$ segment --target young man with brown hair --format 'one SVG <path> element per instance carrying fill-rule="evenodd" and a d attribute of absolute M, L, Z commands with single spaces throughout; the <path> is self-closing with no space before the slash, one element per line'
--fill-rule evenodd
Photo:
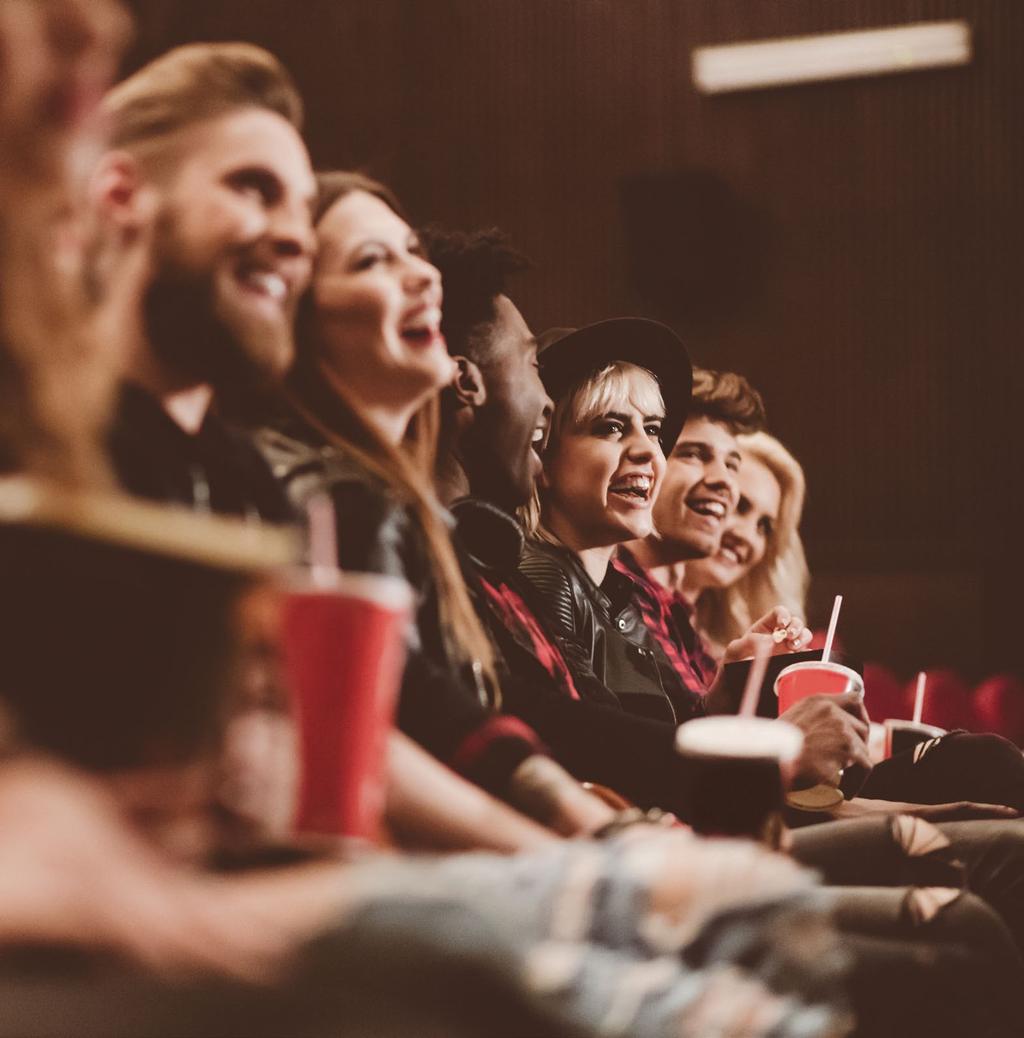
<path fill-rule="evenodd" d="M 310 280 L 314 243 L 309 213 L 316 187 L 301 133 L 302 103 L 286 71 L 269 53 L 248 44 L 196 44 L 170 51 L 116 87 L 104 102 L 113 142 L 93 178 L 98 219 L 130 236 L 152 219 L 152 273 L 140 308 L 133 318 L 127 382 L 111 446 L 118 474 L 127 489 L 146 496 L 220 511 L 282 519 L 289 513 L 253 448 L 209 411 L 214 396 L 275 380 L 290 366 L 294 353 L 293 327 L 299 298 Z"/>

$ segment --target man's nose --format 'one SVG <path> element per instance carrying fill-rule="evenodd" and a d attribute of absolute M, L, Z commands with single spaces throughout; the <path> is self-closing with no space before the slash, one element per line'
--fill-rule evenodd
<path fill-rule="evenodd" d="M 279 256 L 299 258 L 313 255 L 315 250 L 315 234 L 306 205 L 297 204 L 293 206 L 282 206 L 273 214 L 269 230 L 275 254 Z"/>
<path fill-rule="evenodd" d="M 703 482 L 711 489 L 728 494 L 732 507 L 735 507 L 739 497 L 736 473 L 722 461 L 717 459 L 707 465 Z"/>

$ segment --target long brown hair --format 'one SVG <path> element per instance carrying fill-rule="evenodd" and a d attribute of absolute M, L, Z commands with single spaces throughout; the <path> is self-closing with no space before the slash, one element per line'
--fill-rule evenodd
<path fill-rule="evenodd" d="M 312 293 L 307 293 L 299 315 L 296 363 L 285 387 L 289 404 L 332 445 L 345 452 L 381 480 L 392 493 L 409 508 L 423 534 L 438 595 L 442 628 L 448 650 L 455 660 L 470 667 L 483 678 L 494 706 L 501 701 L 491 643 L 472 605 L 432 484 L 440 418 L 439 395 L 435 395 L 412 419 L 401 447 L 390 445 L 343 400 L 326 386 L 317 362 Z M 396 198 L 386 187 L 360 173 L 332 172 L 318 175 L 318 197 L 314 212 L 314 224 L 318 226 L 331 208 L 346 195 L 361 191 L 380 199 L 398 215 L 406 219 Z"/>

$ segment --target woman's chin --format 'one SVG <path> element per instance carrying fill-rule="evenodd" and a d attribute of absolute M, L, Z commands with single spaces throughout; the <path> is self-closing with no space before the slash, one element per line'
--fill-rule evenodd
<path fill-rule="evenodd" d="M 383 398 L 420 406 L 452 383 L 456 369 L 446 351 L 443 356 L 432 357 L 422 354 L 416 356 L 390 357 L 386 364 L 375 364 L 368 360 L 364 369 L 357 374 L 352 371 L 348 381 L 354 386 L 358 384 L 366 388 L 359 394 L 366 397 L 378 394 Z"/>
<path fill-rule="evenodd" d="M 651 535 L 653 531 L 653 523 L 649 517 L 644 521 L 641 517 L 637 517 L 631 521 L 624 522 L 620 520 L 612 524 L 609 531 L 610 536 L 614 535 L 614 543 L 625 543 L 630 541 L 643 539 Z"/>
<path fill-rule="evenodd" d="M 444 348 L 411 356 L 404 360 L 395 373 L 395 377 L 418 387 L 423 392 L 439 392 L 453 383 L 457 369 L 455 363 Z"/>
<path fill-rule="evenodd" d="M 726 590 L 736 583 L 744 574 L 745 570 L 739 566 L 715 562 L 708 563 L 704 568 L 704 576 L 707 588 L 718 590 Z"/>

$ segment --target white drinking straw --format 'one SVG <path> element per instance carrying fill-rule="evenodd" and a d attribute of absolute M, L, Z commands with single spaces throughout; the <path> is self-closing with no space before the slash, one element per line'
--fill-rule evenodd
<path fill-rule="evenodd" d="M 832 612 L 821 657 L 823 662 L 829 662 L 833 642 L 837 626 L 842 600 L 842 595 L 837 595 L 835 598 Z"/>
<path fill-rule="evenodd" d="M 332 500 L 327 493 L 317 493 L 309 499 L 306 506 L 309 527 L 311 576 L 314 584 L 325 586 L 337 578 L 338 560 L 336 529 L 336 516 Z"/>
<path fill-rule="evenodd" d="M 764 678 L 771 651 L 771 645 L 766 641 L 760 641 L 750 665 L 744 690 L 738 712 L 740 716 L 755 716 L 760 691 Z"/>
<path fill-rule="evenodd" d="M 922 670 L 918 675 L 917 679 L 915 699 L 913 714 L 913 723 L 920 724 L 922 719 L 926 680 L 926 673 Z"/>

